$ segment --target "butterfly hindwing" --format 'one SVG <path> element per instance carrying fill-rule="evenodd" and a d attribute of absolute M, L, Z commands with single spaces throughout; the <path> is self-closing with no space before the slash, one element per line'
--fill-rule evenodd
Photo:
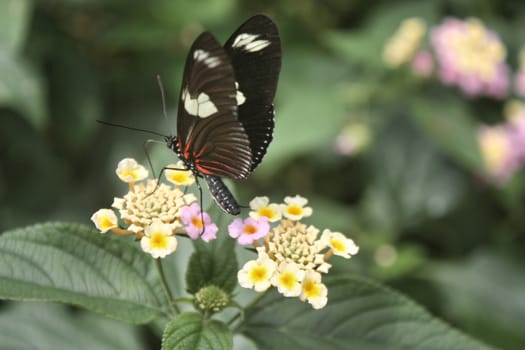
<path fill-rule="evenodd" d="M 187 57 L 181 90 L 177 122 L 177 136 L 179 150 L 187 161 L 194 164 L 196 169 L 203 174 L 225 177 L 236 179 L 245 178 L 250 172 L 252 164 L 250 141 L 244 127 L 238 118 L 234 72 L 229 58 L 226 52 L 209 32 L 205 32 L 198 37 L 193 44 Z"/>
<path fill-rule="evenodd" d="M 273 136 L 274 122 L 274 114 L 273 101 L 275 94 L 281 66 L 281 45 L 278 30 L 274 22 L 265 15 L 257 15 L 250 18 L 237 29 L 227 41 L 224 47 L 231 61 L 235 75 L 236 90 L 236 97 L 238 108 L 238 118 L 244 127 L 251 145 L 252 159 L 251 172 L 261 161 Z"/>

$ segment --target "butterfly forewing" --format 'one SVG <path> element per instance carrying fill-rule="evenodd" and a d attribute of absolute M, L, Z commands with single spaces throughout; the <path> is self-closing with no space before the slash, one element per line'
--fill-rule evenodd
<path fill-rule="evenodd" d="M 242 123 L 238 120 L 234 72 L 229 57 L 225 51 L 211 34 L 206 32 L 200 35 L 193 44 L 187 57 L 181 90 L 177 122 L 177 130 L 178 146 L 183 157 L 188 163 L 193 164 L 198 171 L 204 174 L 238 179 L 246 177 L 250 172 L 252 165 L 251 151 L 249 138 Z"/>
<path fill-rule="evenodd" d="M 272 138 L 274 126 L 274 114 L 273 101 L 275 94 L 281 66 L 281 45 L 277 27 L 271 19 L 263 15 L 256 15 L 245 22 L 233 33 L 224 46 L 233 66 L 236 82 L 236 98 L 238 106 L 238 117 L 245 129 L 250 141 L 252 154 L 251 171 L 260 163 Z"/>

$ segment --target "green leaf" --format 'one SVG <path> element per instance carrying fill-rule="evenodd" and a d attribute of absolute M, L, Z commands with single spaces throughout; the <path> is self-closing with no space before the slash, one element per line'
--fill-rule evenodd
<path fill-rule="evenodd" d="M 447 98 L 442 96 L 438 99 L 432 98 L 418 99 L 414 100 L 412 117 L 416 121 L 423 131 L 429 135 L 436 145 L 437 145 L 459 163 L 471 170 L 478 172 L 483 172 L 484 167 L 479 148 L 477 138 L 477 129 L 475 124 L 465 107 L 464 101 L 451 97 Z"/>
<path fill-rule="evenodd" d="M 58 223 L 48 223 L 2 233 L 0 237 L 0 298 L 18 300 L 54 301 L 78 305 L 99 313 L 112 317 L 134 323 L 146 323 L 162 315 L 166 302 L 152 259 L 137 248 L 137 244 L 118 237 L 103 236 L 95 230 L 81 225 Z"/>
<path fill-rule="evenodd" d="M 502 348 L 515 349 L 521 348 L 525 341 L 524 327 L 525 313 L 525 286 L 523 262 L 518 259 L 514 260 L 497 252 L 482 250 L 458 262 L 442 262 L 433 264 L 420 276 L 435 283 L 440 293 L 444 297 L 440 306 L 447 316 L 487 341 L 496 344 Z"/>
<path fill-rule="evenodd" d="M 0 47 L 0 106 L 11 108 L 19 113 L 29 121 L 35 128 L 39 128 L 43 127 L 47 119 L 46 109 L 45 90 L 41 77 L 33 65 L 26 61 L 11 55 Z"/>
<path fill-rule="evenodd" d="M 330 279 L 327 283 L 329 300 L 325 308 L 317 311 L 312 309 L 309 304 L 303 303 L 296 299 L 288 299 L 276 293 L 269 294 L 253 309 L 247 312 L 245 322 L 241 327 L 241 331 L 256 342 L 260 349 L 343 349 L 376 350 L 384 349 L 395 350 L 489 350 L 487 346 L 452 328 L 443 322 L 433 317 L 420 306 L 397 292 L 355 276 L 343 276 Z"/>
<path fill-rule="evenodd" d="M 420 131 L 404 116 L 391 116 L 390 120 L 381 130 L 374 145 L 372 157 L 374 180 L 373 185 L 368 187 L 362 206 L 371 225 L 377 228 L 389 231 L 395 231 L 401 228 L 412 227 L 428 219 L 441 218 L 456 208 L 465 194 L 468 183 L 463 174 L 438 152 L 435 146 L 421 135 Z"/>
<path fill-rule="evenodd" d="M 136 327 L 131 326 L 90 313 L 78 312 L 74 313 L 60 305 L 33 303 L 17 303 L 10 305 L 0 313 L 0 329 L 1 349 L 38 349 L 117 350 L 125 349 L 130 350 L 138 350 L 143 349 Z"/>
<path fill-rule="evenodd" d="M 31 10 L 33 6 L 33 2 L 29 0 L 4 0 L 0 2 L 0 48 L 1 48 L 15 54 L 19 52 L 25 40 L 27 32 L 29 28 Z"/>
<path fill-rule="evenodd" d="M 184 313 L 179 315 L 168 324 L 165 329 L 162 340 L 162 350 L 169 350 L 177 349 L 186 350 L 199 349 L 214 350 L 231 350 L 233 345 L 233 337 L 231 332 L 225 324 L 215 320 L 203 319 L 201 315 L 197 313 Z"/>
<path fill-rule="evenodd" d="M 194 241 L 195 252 L 191 256 L 186 276 L 188 292 L 192 294 L 196 293 L 201 287 L 212 284 L 231 294 L 236 285 L 236 275 L 238 268 L 237 259 L 234 250 L 235 244 L 235 240 L 231 239 L 224 239 L 221 241 L 217 240 L 207 243 L 200 241 Z"/>

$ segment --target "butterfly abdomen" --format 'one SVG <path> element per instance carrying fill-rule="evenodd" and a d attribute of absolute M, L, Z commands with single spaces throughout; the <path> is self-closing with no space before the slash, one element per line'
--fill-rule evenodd
<path fill-rule="evenodd" d="M 221 207 L 230 215 L 238 215 L 240 212 L 240 207 L 238 203 L 232 194 L 225 185 L 220 177 L 211 175 L 206 175 L 205 173 L 204 177 L 208 185 L 208 187 L 212 195 L 219 205 Z"/>

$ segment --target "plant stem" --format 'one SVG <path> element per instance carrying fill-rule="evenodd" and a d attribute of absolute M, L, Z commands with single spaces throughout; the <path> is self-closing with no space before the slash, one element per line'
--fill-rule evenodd
<path fill-rule="evenodd" d="M 155 259 L 156 268 L 160 276 L 162 285 L 172 312 L 173 314 L 177 314 L 181 312 L 180 311 L 176 304 L 174 303 L 174 299 L 171 291 L 167 282 L 163 268 L 162 263 L 160 258 Z"/>
<path fill-rule="evenodd" d="M 230 325 L 241 316 L 245 312 L 253 307 L 265 297 L 269 290 L 268 288 L 267 290 L 261 293 L 248 304 L 244 307 L 227 322 L 227 325 Z"/>

